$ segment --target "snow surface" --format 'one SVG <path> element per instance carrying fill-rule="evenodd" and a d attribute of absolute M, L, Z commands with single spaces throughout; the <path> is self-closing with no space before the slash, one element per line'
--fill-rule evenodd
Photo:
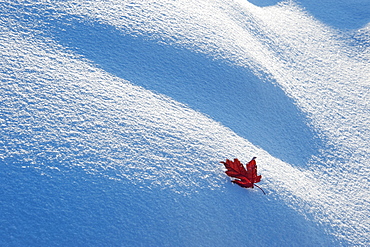
<path fill-rule="evenodd" d="M 370 76 L 370 0 L 347 1 L 201 0 L 124 1 L 120 0 L 16 1 L 0 2 L 0 79 L 0 182 L 1 186 L 0 215 L 0 246 L 370 246 L 369 194 L 370 122 L 369 94 Z M 259 185 L 267 191 L 267 196 L 257 189 L 243 189 L 231 183 L 219 161 L 238 157 L 244 164 L 256 155 L 259 172 L 264 177 Z"/>

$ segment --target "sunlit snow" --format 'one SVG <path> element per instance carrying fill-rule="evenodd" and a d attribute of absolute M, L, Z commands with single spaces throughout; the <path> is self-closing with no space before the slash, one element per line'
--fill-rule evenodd
<path fill-rule="evenodd" d="M 119 0 L 91 1 L 8 1 L 1 3 L 0 69 L 0 130 L 1 214 L 0 245 L 5 246 L 146 246 L 249 246 L 252 241 L 257 246 L 366 246 L 370 244 L 369 196 L 370 120 L 369 98 L 370 84 L 370 19 L 368 10 L 369 1 L 331 3 L 318 1 L 208 0 L 123 1 Z M 267 191 L 266 196 L 257 190 L 243 189 L 230 183 L 219 160 L 238 158 L 245 163 L 255 156 L 262 179 L 259 185 Z M 325 6 L 332 6 L 332 13 L 325 17 Z"/>

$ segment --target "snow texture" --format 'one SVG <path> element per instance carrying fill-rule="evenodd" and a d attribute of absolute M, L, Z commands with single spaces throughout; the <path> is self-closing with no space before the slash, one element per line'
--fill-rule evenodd
<path fill-rule="evenodd" d="M 366 0 L 347 1 L 201 0 L 124 1 L 120 0 L 9 1 L 0 2 L 0 185 L 0 246 L 347 246 L 369 246 L 370 218 L 369 202 L 370 116 L 369 100 L 370 84 L 370 2 Z M 267 196 L 257 189 L 244 189 L 232 184 L 219 161 L 236 158 L 245 163 L 255 156 L 262 180 L 259 184 L 267 192 Z"/>

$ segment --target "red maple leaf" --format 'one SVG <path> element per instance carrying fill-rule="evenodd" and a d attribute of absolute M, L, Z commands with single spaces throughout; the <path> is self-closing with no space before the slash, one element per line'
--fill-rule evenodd
<path fill-rule="evenodd" d="M 259 186 L 258 186 L 254 184 L 260 182 L 260 181 L 262 177 L 261 175 L 257 175 L 257 169 L 256 160 L 255 162 L 256 157 L 254 157 L 250 162 L 246 164 L 246 170 L 243 165 L 238 159 L 234 159 L 234 161 L 232 161 L 228 159 L 224 162 L 225 161 L 219 162 L 224 164 L 227 170 L 225 172 L 227 175 L 237 179 L 230 181 L 237 184 L 242 187 L 249 188 L 254 188 L 254 186 L 258 187 L 259 188 L 265 193 Z"/>

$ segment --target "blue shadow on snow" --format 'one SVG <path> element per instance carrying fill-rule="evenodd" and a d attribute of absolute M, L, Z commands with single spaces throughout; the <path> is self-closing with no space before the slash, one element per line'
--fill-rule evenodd
<path fill-rule="evenodd" d="M 327 0 L 301 0 L 297 1 L 293 1 L 303 8 L 312 15 L 318 20 L 329 26 L 340 29 L 356 29 L 364 27 L 368 23 L 370 22 L 370 1 L 365 1 L 361 0 L 355 1 L 347 1 L 341 0 L 337 1 Z M 281 0 L 248 0 L 248 2 L 260 7 L 272 6 L 283 1 Z"/>
<path fill-rule="evenodd" d="M 132 183 L 119 182 L 96 175 L 88 174 L 81 168 L 72 166 L 64 172 L 54 169 L 44 169 L 49 176 L 40 176 L 40 170 L 20 167 L 27 164 L 22 161 L 20 165 L 16 160 L 8 160 L 0 171 L 0 181 L 2 186 L 0 207 L 1 211 L 0 246 L 234 246 L 251 242 L 258 246 L 283 246 L 289 239 L 289 246 L 338 246 L 336 240 L 325 232 L 324 227 L 307 220 L 297 212 L 276 200 L 270 200 L 261 193 L 255 193 L 252 200 L 246 191 L 238 189 L 231 190 L 226 193 L 216 190 L 201 190 L 190 198 L 161 188 L 150 188 L 142 189 Z M 252 222 L 252 227 L 247 227 Z"/>
<path fill-rule="evenodd" d="M 342 29 L 356 29 L 364 27 L 368 23 L 370 22 L 370 1 L 346 1 L 342 0 L 338 1 L 326 0 L 300 0 L 299 3 L 302 7 L 320 21 L 326 24 L 335 28 Z"/>
<path fill-rule="evenodd" d="M 96 23 L 88 24 L 73 20 L 61 20 L 55 23 L 53 34 L 54 38 L 63 45 L 84 56 L 106 71 L 119 77 L 150 90 L 169 96 L 178 101 L 186 104 L 192 108 L 206 114 L 234 131 L 234 132 L 267 151 L 274 156 L 292 164 L 304 165 L 311 156 L 316 153 L 320 144 L 315 134 L 307 124 L 307 120 L 291 99 L 278 87 L 271 82 L 264 82 L 253 74 L 249 69 L 236 66 L 221 60 L 215 60 L 203 54 L 196 53 L 186 49 L 178 48 L 141 37 L 126 35 L 110 26 Z"/>
<path fill-rule="evenodd" d="M 257 6 L 262 7 L 270 6 L 275 5 L 279 2 L 283 1 L 281 0 L 249 0 L 247 1 Z"/>

